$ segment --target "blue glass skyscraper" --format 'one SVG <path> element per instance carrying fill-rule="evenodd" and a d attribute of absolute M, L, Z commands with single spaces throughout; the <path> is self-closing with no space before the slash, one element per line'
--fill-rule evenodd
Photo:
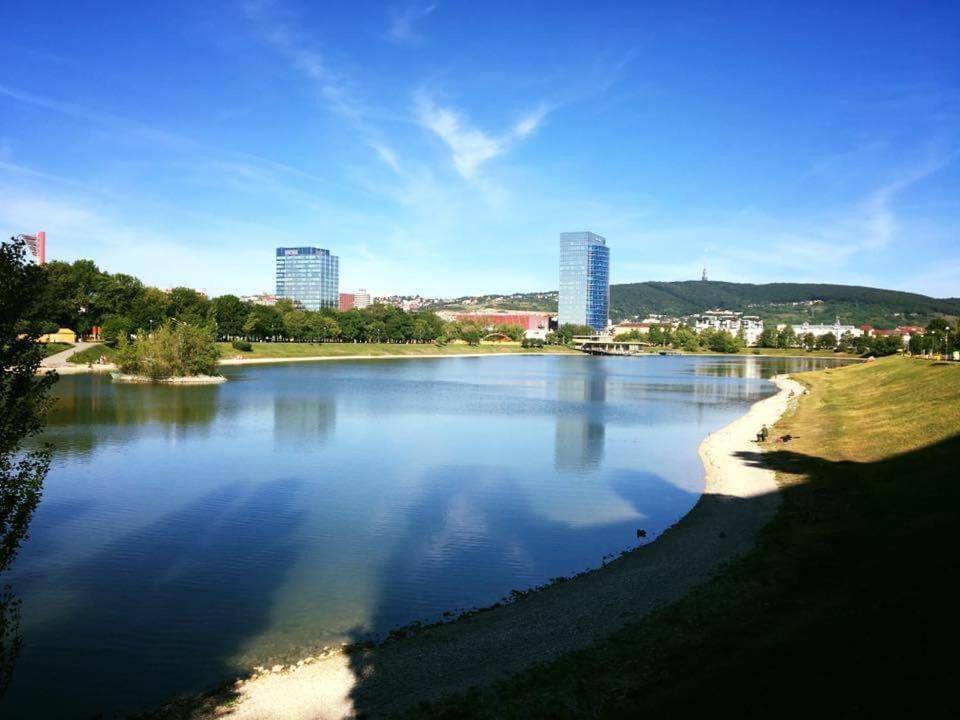
<path fill-rule="evenodd" d="M 560 233 L 560 274 L 558 324 L 569 324 L 588 325 L 599 331 L 607 327 L 609 304 L 609 249 L 604 238 L 591 232 Z"/>
<path fill-rule="evenodd" d="M 276 248 L 276 294 L 278 299 L 285 298 L 299 302 L 306 310 L 318 310 L 323 307 L 339 308 L 339 258 L 331 254 L 329 250 L 313 247 Z"/>

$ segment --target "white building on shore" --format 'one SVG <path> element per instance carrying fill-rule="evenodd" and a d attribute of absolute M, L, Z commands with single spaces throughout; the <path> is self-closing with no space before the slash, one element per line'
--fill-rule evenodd
<path fill-rule="evenodd" d="M 728 332 L 735 336 L 742 336 L 747 346 L 752 346 L 758 343 L 764 327 L 762 319 L 758 316 L 716 309 L 705 312 L 693 318 L 695 328 L 697 332 L 709 329 Z"/>
<path fill-rule="evenodd" d="M 797 336 L 801 338 L 809 333 L 818 338 L 824 335 L 833 334 L 838 342 L 845 333 L 849 333 L 853 337 L 857 337 L 862 334 L 861 329 L 852 325 L 842 325 L 837 317 L 834 324 L 811 324 L 807 322 L 797 325 L 792 326 Z M 786 323 L 777 325 L 778 331 L 787 327 Z"/>

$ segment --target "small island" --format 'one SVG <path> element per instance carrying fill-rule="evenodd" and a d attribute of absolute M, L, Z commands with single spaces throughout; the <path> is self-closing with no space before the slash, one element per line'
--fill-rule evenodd
<path fill-rule="evenodd" d="M 118 338 L 115 360 L 119 372 L 111 373 L 114 382 L 135 383 L 153 383 L 194 385 L 219 384 L 227 380 L 217 372 L 219 352 L 216 342 L 216 333 L 213 327 L 192 325 L 174 320 L 170 320 L 153 332 L 138 331 L 134 342 L 125 337 Z"/>

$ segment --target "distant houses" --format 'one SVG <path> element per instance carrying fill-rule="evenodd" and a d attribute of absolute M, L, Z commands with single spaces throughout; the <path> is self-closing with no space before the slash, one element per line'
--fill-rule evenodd
<path fill-rule="evenodd" d="M 762 319 L 755 315 L 744 315 L 740 313 L 716 309 L 707 311 L 693 318 L 693 327 L 698 333 L 708 329 L 719 331 L 725 331 L 736 337 L 741 337 L 747 346 L 757 345 L 763 332 L 764 326 Z"/>

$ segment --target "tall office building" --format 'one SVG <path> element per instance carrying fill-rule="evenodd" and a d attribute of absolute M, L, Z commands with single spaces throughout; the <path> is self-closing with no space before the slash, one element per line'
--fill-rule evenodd
<path fill-rule="evenodd" d="M 560 233 L 560 274 L 558 324 L 568 324 L 588 325 L 599 331 L 607 327 L 609 304 L 609 249 L 604 238 L 591 232 Z"/>
<path fill-rule="evenodd" d="M 276 295 L 278 299 L 290 299 L 298 302 L 307 310 L 318 310 L 323 307 L 337 308 L 339 304 L 339 258 L 331 254 L 329 250 L 313 247 L 304 247 L 286 248 L 276 248 Z"/>

